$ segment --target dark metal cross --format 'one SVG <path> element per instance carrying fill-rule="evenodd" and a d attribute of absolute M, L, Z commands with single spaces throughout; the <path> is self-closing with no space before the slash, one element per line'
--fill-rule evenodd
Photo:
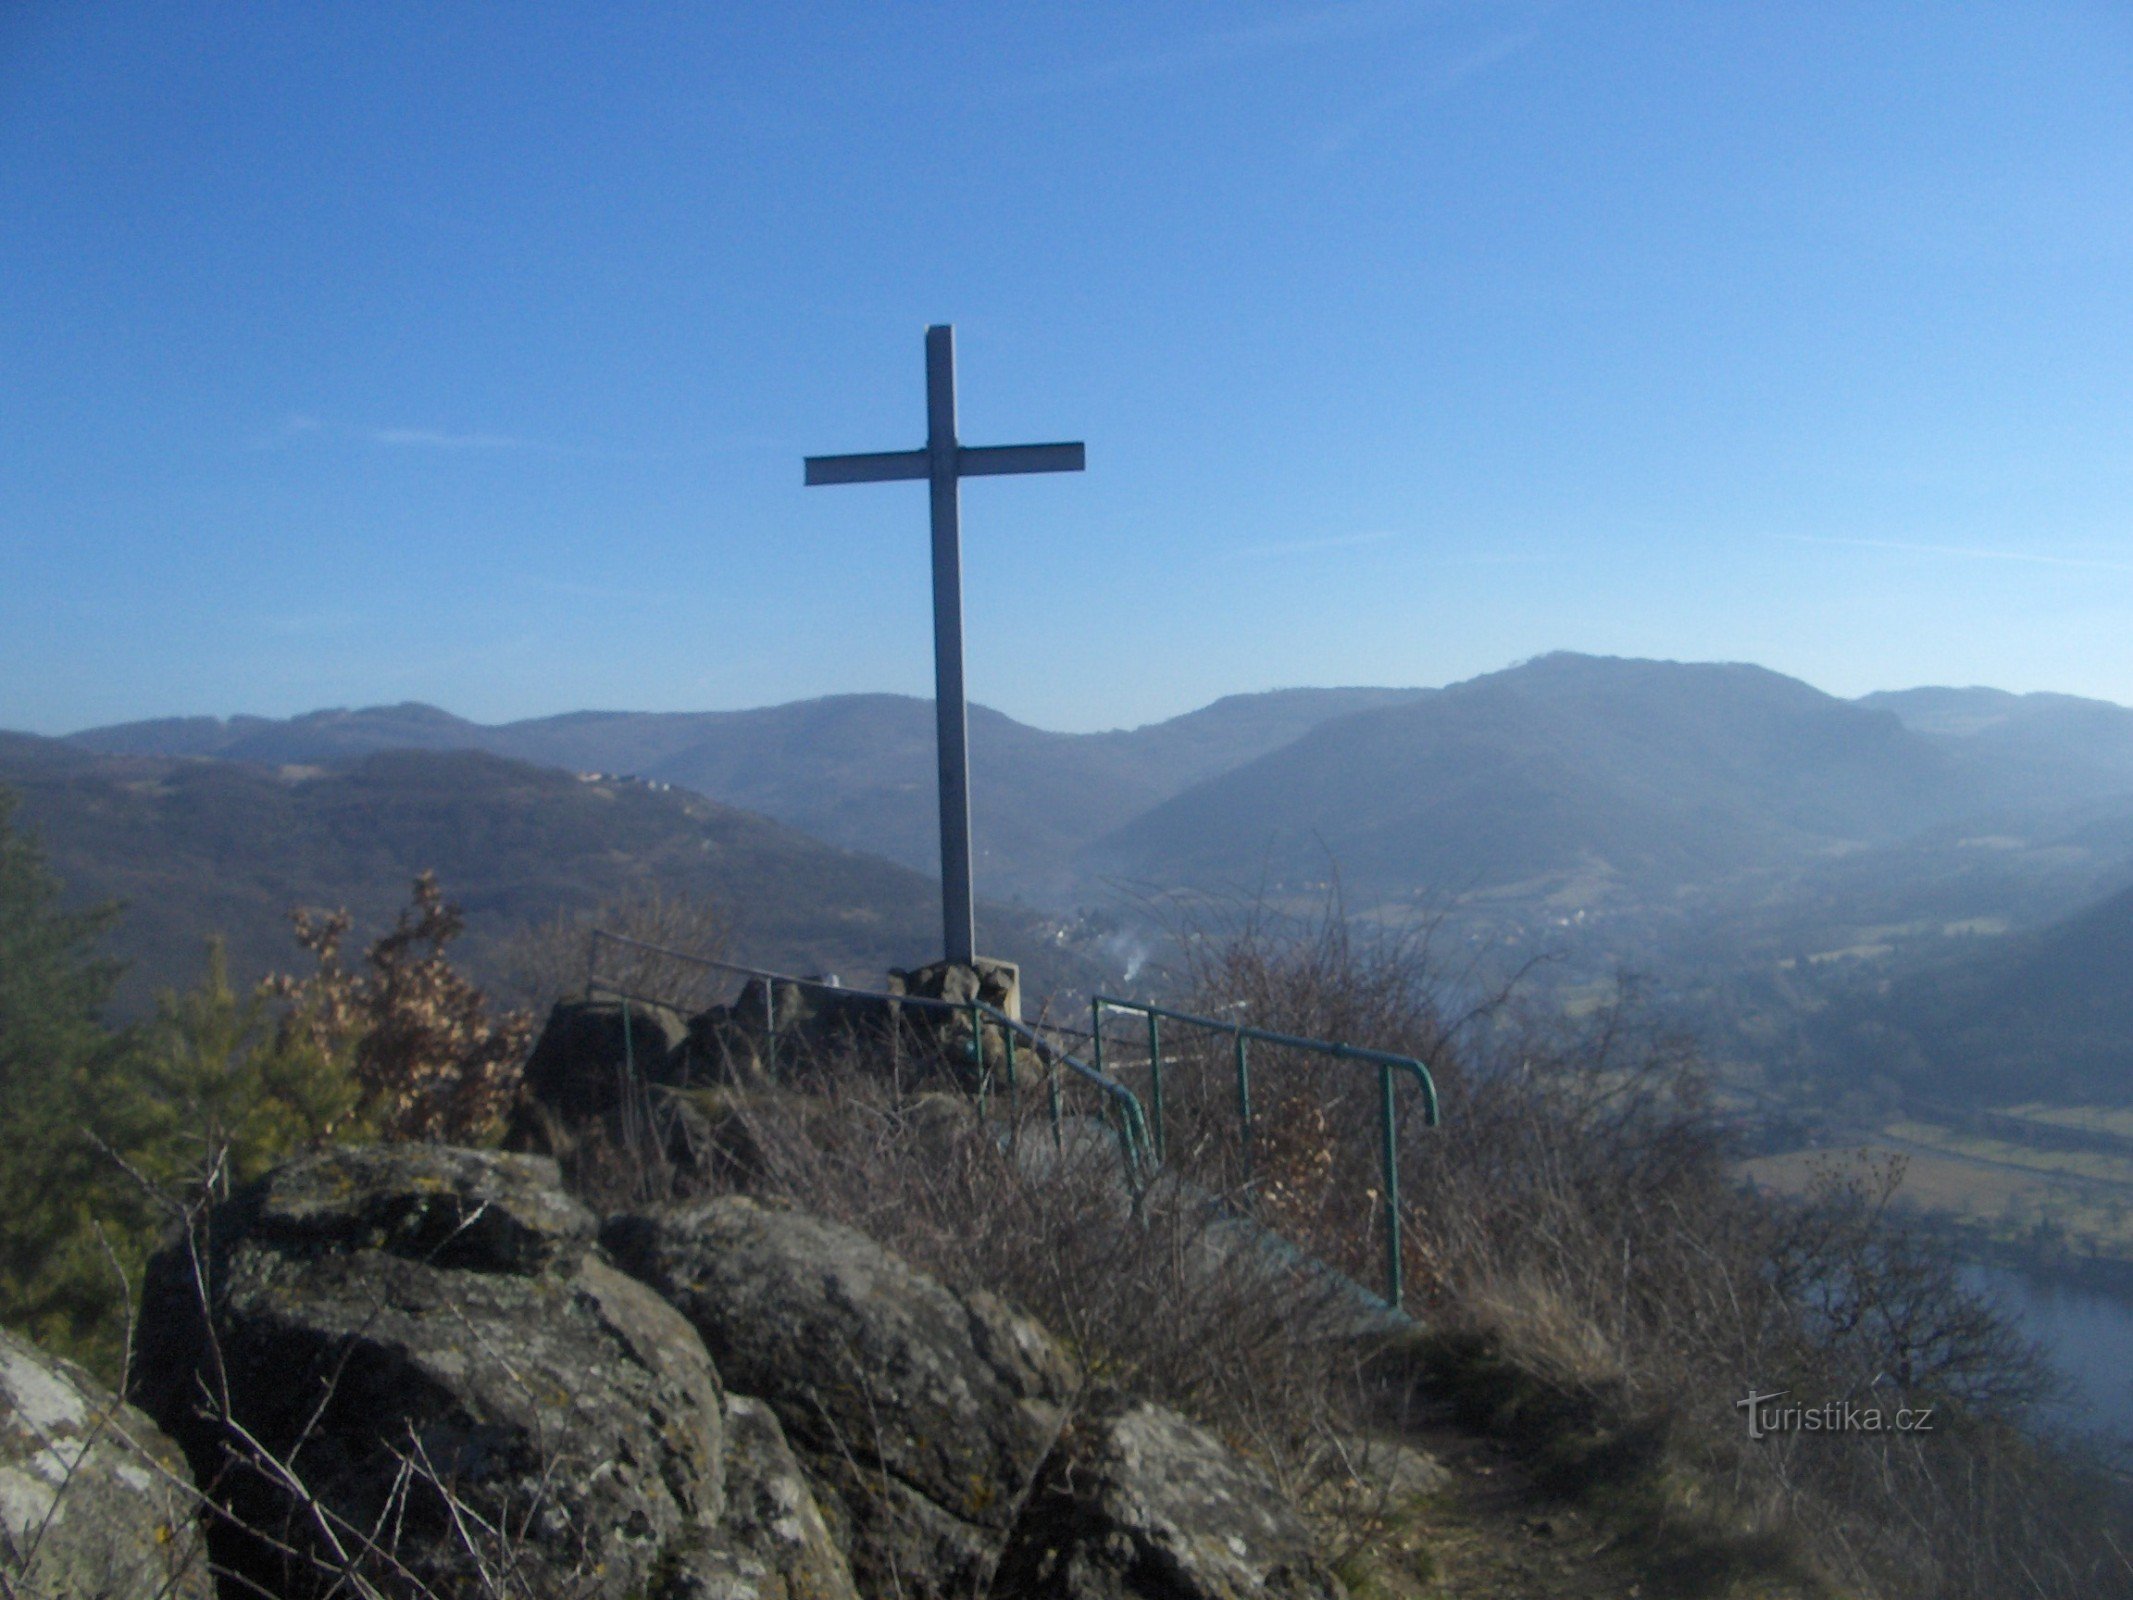
<path fill-rule="evenodd" d="M 961 477 L 1084 470 L 1083 443 L 979 447 L 961 446 L 956 433 L 953 328 L 936 324 L 925 332 L 928 438 L 925 448 L 907 451 L 805 458 L 805 482 L 808 486 L 926 478 L 930 483 L 940 829 L 945 953 L 950 961 L 969 965 L 975 958 L 975 941 L 960 569 L 959 484 Z"/>

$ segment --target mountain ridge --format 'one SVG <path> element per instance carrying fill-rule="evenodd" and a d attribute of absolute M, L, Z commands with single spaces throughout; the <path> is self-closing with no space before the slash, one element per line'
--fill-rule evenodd
<path fill-rule="evenodd" d="M 683 785 L 716 800 L 770 816 L 834 845 L 879 854 L 923 872 L 939 870 L 932 702 L 898 694 L 832 695 L 751 710 L 694 713 L 574 712 L 498 725 L 477 724 L 423 703 L 319 711 L 292 718 L 164 719 L 85 730 L 65 741 L 104 754 L 196 755 L 272 766 L 343 762 L 388 748 L 470 749 L 569 770 L 619 772 Z M 1349 709 L 1429 693 L 1420 689 L 1292 689 L 1226 697 L 1205 708 L 1134 729 L 1072 735 L 1036 729 L 979 704 L 969 708 L 976 865 L 1001 892 L 1055 900 L 1071 897 L 1071 856 L 1081 845 L 1199 777 L 1283 743 L 1298 731 Z"/>
<path fill-rule="evenodd" d="M 416 873 L 430 869 L 467 915 L 466 956 L 482 972 L 511 933 L 563 910 L 585 912 L 645 888 L 711 900 L 734 921 L 738 955 L 781 970 L 875 972 L 925 959 L 938 942 L 938 883 L 896 863 L 826 845 L 780 823 L 673 788 L 623 779 L 598 781 L 477 751 L 383 750 L 338 769 L 265 766 L 210 758 L 101 755 L 37 736 L 0 734 L 0 780 L 22 797 L 18 823 L 35 837 L 76 905 L 118 899 L 129 906 L 107 945 L 127 966 L 120 1007 L 137 1014 L 157 989 L 193 983 L 207 935 L 225 937 L 237 981 L 304 964 L 285 921 L 293 905 L 347 907 L 356 917 L 355 941 L 390 926 Z M 1049 924 L 1025 911 L 982 903 L 979 916 L 988 952 L 1031 964 L 1033 986 L 1055 971 L 1079 975 Z"/>

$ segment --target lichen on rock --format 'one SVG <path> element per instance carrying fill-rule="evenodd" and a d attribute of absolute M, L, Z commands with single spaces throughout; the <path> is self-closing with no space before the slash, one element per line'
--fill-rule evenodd
<path fill-rule="evenodd" d="M 23 1600 L 111 1600 L 134 1596 L 205 1600 L 212 1593 L 190 1475 L 180 1451 L 143 1413 L 125 1404 L 82 1370 L 0 1329 L 0 1593 Z"/>
<path fill-rule="evenodd" d="M 593 1217 L 562 1191 L 552 1163 L 535 1158 L 414 1145 L 328 1152 L 290 1162 L 209 1214 L 199 1254 L 181 1243 L 155 1258 L 145 1284 L 136 1396 L 182 1443 L 195 1471 L 232 1518 L 216 1534 L 216 1557 L 271 1593 L 299 1596 L 326 1590 L 337 1570 L 403 1567 L 419 1581 L 453 1593 L 480 1567 L 512 1566 L 530 1590 L 623 1600 L 704 1540 L 723 1511 L 721 1387 L 700 1339 L 668 1305 L 596 1255 Z"/>

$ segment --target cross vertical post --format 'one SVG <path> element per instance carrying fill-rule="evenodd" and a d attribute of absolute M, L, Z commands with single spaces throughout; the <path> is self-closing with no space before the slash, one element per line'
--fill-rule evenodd
<path fill-rule="evenodd" d="M 975 959 L 975 924 L 964 677 L 959 488 L 953 326 L 929 326 L 925 336 L 936 694 L 936 716 L 940 846 L 945 954 L 948 961 L 971 966 Z"/>
<path fill-rule="evenodd" d="M 935 324 L 925 332 L 928 441 L 920 450 L 806 458 L 804 480 L 807 486 L 925 478 L 929 482 L 935 647 L 937 757 L 944 944 L 947 960 L 967 966 L 975 962 L 975 928 L 963 643 L 959 488 L 961 477 L 1085 470 L 1085 447 L 1079 443 L 964 448 L 957 437 L 953 327 Z"/>

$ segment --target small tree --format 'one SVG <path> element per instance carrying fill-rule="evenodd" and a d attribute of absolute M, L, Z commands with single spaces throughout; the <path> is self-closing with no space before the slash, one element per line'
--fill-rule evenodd
<path fill-rule="evenodd" d="M 359 1094 L 345 1037 L 301 1025 L 300 1014 L 276 1019 L 272 981 L 241 997 L 230 987 L 224 943 L 218 938 L 208 941 L 206 974 L 195 989 L 158 996 L 158 1016 L 148 1031 L 142 1071 L 143 1086 L 157 1110 L 156 1149 L 145 1165 L 156 1179 L 179 1191 L 205 1186 L 216 1200 L 298 1149 L 356 1132 Z"/>
<path fill-rule="evenodd" d="M 674 951 L 714 961 L 728 956 L 734 924 L 726 906 L 712 899 L 642 886 L 591 911 L 558 910 L 550 919 L 522 930 L 505 943 L 498 958 L 511 999 L 541 1014 L 557 1001 L 581 991 L 588 976 L 587 952 L 595 929 L 618 935 L 657 950 L 611 945 L 601 952 L 606 979 L 638 993 L 659 995 L 686 1011 L 698 1011 L 723 998 L 733 985 L 731 976 L 701 963 L 657 951 Z"/>
<path fill-rule="evenodd" d="M 395 928 L 369 946 L 364 973 L 350 973 L 339 954 L 351 920 L 346 912 L 293 914 L 296 938 L 316 958 L 317 969 L 305 979 L 275 979 L 273 992 L 293 1003 L 285 1026 L 322 1052 L 349 1051 L 363 1118 L 384 1139 L 477 1143 L 495 1136 L 512 1099 L 533 1026 L 531 1016 L 514 1010 L 491 1015 L 487 996 L 450 965 L 444 949 L 465 927 L 460 909 L 446 901 L 431 871 L 414 881 L 411 904 L 401 912 Z"/>
<path fill-rule="evenodd" d="M 61 909 L 61 887 L 35 844 L 12 827 L 17 797 L 0 790 L 0 1130 L 0 1321 L 107 1374 L 115 1370 L 121 1342 L 115 1311 L 124 1295 L 112 1262 L 138 1253 L 128 1241 L 151 1226 L 106 1180 L 110 1173 L 84 1128 L 124 1137 L 137 1107 L 124 1082 L 132 1038 L 105 1026 L 100 1015 L 119 972 L 116 964 L 95 955 L 95 942 L 119 913 L 115 904 L 78 912 Z"/>

